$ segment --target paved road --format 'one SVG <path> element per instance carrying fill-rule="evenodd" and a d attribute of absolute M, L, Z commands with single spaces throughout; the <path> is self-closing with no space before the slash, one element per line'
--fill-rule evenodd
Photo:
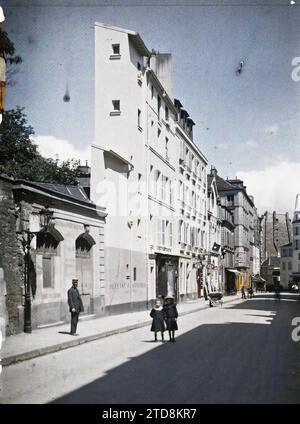
<path fill-rule="evenodd" d="M 149 403 L 300 403 L 300 343 L 293 342 L 291 338 L 291 321 L 296 316 L 300 316 L 300 304 L 299 297 L 287 295 L 278 302 L 269 296 L 262 295 L 243 302 L 239 300 L 225 306 L 212 308 L 181 317 L 178 321 L 179 327 L 176 343 L 154 343 L 149 328 L 143 328 L 103 339 L 60 352 L 3 368 L 2 379 L 1 403 Z"/>

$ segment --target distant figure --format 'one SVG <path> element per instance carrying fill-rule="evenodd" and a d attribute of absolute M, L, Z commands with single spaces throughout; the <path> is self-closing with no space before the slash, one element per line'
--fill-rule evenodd
<path fill-rule="evenodd" d="M 78 279 L 72 279 L 72 286 L 68 291 L 68 299 L 69 309 L 71 313 L 71 330 L 70 334 L 74 336 L 80 335 L 76 333 L 79 316 L 80 312 L 84 311 L 82 300 L 77 287 L 78 287 Z"/>
<path fill-rule="evenodd" d="M 175 331 L 178 330 L 177 321 L 178 316 L 178 312 L 176 306 L 174 302 L 174 297 L 171 295 L 167 295 L 165 299 L 166 302 L 163 309 L 164 309 L 164 313 L 168 332 L 169 332 L 169 342 L 175 342 Z"/>
<path fill-rule="evenodd" d="M 252 287 L 248 288 L 248 297 L 252 298 L 253 296 L 254 298 L 254 293 Z"/>
<path fill-rule="evenodd" d="M 151 316 L 153 320 L 152 321 L 151 331 L 155 333 L 154 334 L 155 341 L 157 341 L 157 333 L 160 332 L 162 341 L 164 341 L 164 331 L 166 330 L 165 323 L 164 314 L 164 310 L 159 299 L 155 300 L 155 305 L 153 309 L 151 310 L 150 315 Z"/>
<path fill-rule="evenodd" d="M 242 299 L 246 299 L 245 289 L 244 286 L 242 286 L 241 291 Z"/>

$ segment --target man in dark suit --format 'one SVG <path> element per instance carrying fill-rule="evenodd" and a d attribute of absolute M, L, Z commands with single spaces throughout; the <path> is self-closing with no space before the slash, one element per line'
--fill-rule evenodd
<path fill-rule="evenodd" d="M 71 313 L 71 330 L 70 334 L 74 336 L 79 336 L 76 332 L 78 320 L 80 312 L 84 311 L 82 300 L 77 287 L 78 287 L 78 279 L 72 279 L 72 286 L 68 291 L 68 299 L 69 309 Z"/>

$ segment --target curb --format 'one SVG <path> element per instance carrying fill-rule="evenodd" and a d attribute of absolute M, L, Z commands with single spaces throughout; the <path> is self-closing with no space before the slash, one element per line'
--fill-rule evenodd
<path fill-rule="evenodd" d="M 78 346 L 82 344 L 100 339 L 114 335 L 119 334 L 130 331 L 147 326 L 151 325 L 152 319 L 145 321 L 116 329 L 94 334 L 89 336 L 85 336 L 79 339 L 72 340 L 61 343 L 22 353 L 12 355 L 2 358 L 2 366 L 8 366 L 20 362 L 32 359 L 38 357 L 57 352 L 70 348 Z M 190 311 L 181 312 L 179 316 L 182 316 L 197 312 L 206 309 L 210 309 L 208 305 L 204 304 Z M 232 302 L 238 299 L 223 300 L 223 304 Z"/>

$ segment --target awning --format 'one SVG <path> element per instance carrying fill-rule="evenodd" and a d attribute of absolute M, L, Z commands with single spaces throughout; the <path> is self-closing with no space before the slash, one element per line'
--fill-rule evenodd
<path fill-rule="evenodd" d="M 242 273 L 235 269 L 226 269 L 226 270 L 235 274 L 235 275 L 239 275 L 243 276 L 243 273 Z"/>

